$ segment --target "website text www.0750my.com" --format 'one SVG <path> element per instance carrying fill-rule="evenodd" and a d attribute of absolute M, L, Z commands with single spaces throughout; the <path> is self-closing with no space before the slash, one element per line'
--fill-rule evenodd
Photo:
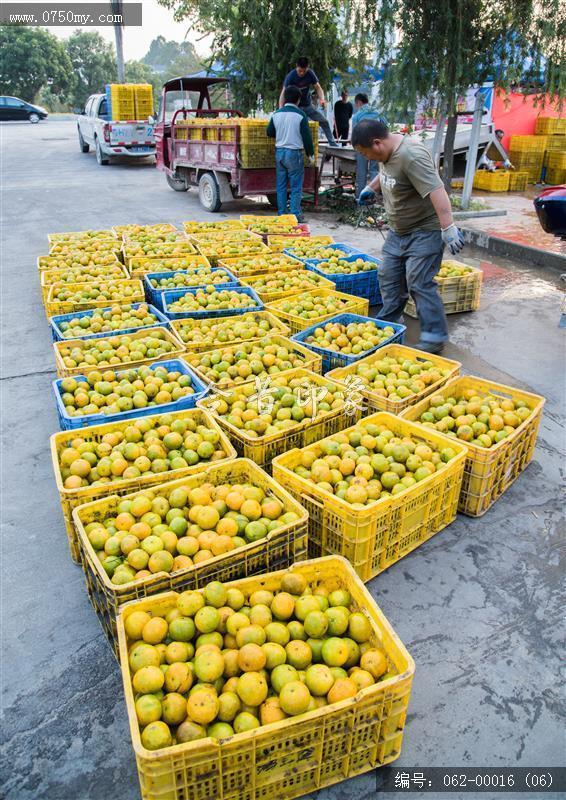
<path fill-rule="evenodd" d="M 5 2 L 0 5 L 0 24 L 32 26 L 44 25 L 51 26 L 142 26 L 142 3 L 124 3 L 118 8 L 112 6 L 110 2 L 89 4 L 83 3 L 25 3 Z"/>

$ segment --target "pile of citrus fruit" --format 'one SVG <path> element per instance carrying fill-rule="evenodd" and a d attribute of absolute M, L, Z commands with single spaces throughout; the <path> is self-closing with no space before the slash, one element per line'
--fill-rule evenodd
<path fill-rule="evenodd" d="M 309 237 L 298 237 L 294 238 L 288 242 L 289 254 L 295 256 L 317 258 L 316 252 L 323 246 L 328 246 L 330 237 L 326 236 L 313 236 Z"/>
<path fill-rule="evenodd" d="M 506 438 L 524 421 L 531 415 L 532 411 L 524 401 L 498 397 L 488 394 L 482 394 L 473 389 L 468 389 L 458 396 L 452 396 L 446 391 L 437 392 L 429 398 L 430 409 L 422 413 L 419 421 L 426 427 L 432 428 L 448 436 L 485 448 L 489 448 Z"/>
<path fill-rule="evenodd" d="M 380 359 L 379 350 L 377 355 L 369 357 L 358 362 L 350 374 L 357 376 L 373 394 L 395 401 L 399 401 L 420 393 L 428 387 L 449 376 L 451 372 L 450 368 L 439 366 L 428 360 L 417 360 L 401 356 L 396 356 L 385 355 Z"/>
<path fill-rule="evenodd" d="M 297 292 L 301 290 L 322 285 L 329 286 L 325 279 L 313 272 L 303 269 L 296 270 L 282 271 L 277 271 L 248 279 L 242 278 L 244 284 L 248 283 L 255 291 L 262 295 L 278 294 L 284 292 Z"/>
<path fill-rule="evenodd" d="M 162 242 L 158 241 L 150 241 L 144 244 L 133 241 L 129 241 L 124 244 L 123 252 L 126 259 L 137 257 L 149 257 L 180 256 L 195 253 L 195 247 L 185 238 L 179 240 Z"/>
<path fill-rule="evenodd" d="M 349 355 L 359 355 L 381 344 L 396 334 L 391 326 L 380 327 L 370 320 L 363 322 L 352 322 L 346 325 L 336 322 L 330 322 L 317 328 L 304 340 L 306 344 L 311 344 L 321 348 Z"/>
<path fill-rule="evenodd" d="M 263 252 L 267 249 L 260 238 L 255 238 L 252 240 L 236 241 L 232 240 L 200 242 L 197 245 L 200 253 L 206 256 L 210 256 L 218 259 L 223 258 L 233 258 L 240 255 L 249 255 Z"/>
<path fill-rule="evenodd" d="M 282 432 L 291 428 L 306 419 L 314 419 L 327 412 L 343 408 L 346 398 L 344 388 L 323 379 L 314 381 L 304 377 L 290 377 L 283 374 L 273 379 L 265 397 L 257 398 L 257 389 L 253 383 L 244 385 L 224 393 L 213 401 L 213 406 L 216 413 L 229 424 L 242 431 L 252 438 L 256 438 Z"/>
<path fill-rule="evenodd" d="M 155 223 L 146 225 L 134 224 L 130 224 L 113 227 L 114 232 L 120 237 L 126 239 L 129 237 L 147 233 L 154 234 L 158 234 L 164 232 L 176 232 L 176 228 L 170 223 Z"/>
<path fill-rule="evenodd" d="M 89 370 L 85 380 L 78 381 L 70 376 L 62 379 L 59 390 L 62 402 L 69 416 L 87 416 L 93 414 L 103 414 L 108 415 L 167 404 L 194 393 L 191 376 L 176 370 L 168 370 L 163 367 L 142 366 L 138 368 L 116 373 L 112 370 L 102 372 Z"/>
<path fill-rule="evenodd" d="M 61 242 L 79 242 L 92 239 L 116 239 L 114 232 L 110 229 L 100 230 L 84 230 L 84 231 L 50 234 L 49 239 L 50 243 Z"/>
<path fill-rule="evenodd" d="M 228 289 L 216 291 L 213 286 L 207 286 L 205 289 L 194 292 L 189 292 L 178 299 L 168 304 L 168 310 L 174 313 L 185 312 L 196 312 L 232 309 L 252 308 L 258 305 L 257 301 L 252 297 L 244 292 Z"/>
<path fill-rule="evenodd" d="M 57 269 L 63 270 L 68 269 L 82 269 L 96 266 L 121 264 L 117 259 L 115 253 L 106 251 L 91 253 L 80 251 L 62 255 L 56 255 L 40 256 L 38 260 L 39 268 L 52 270 Z"/>
<path fill-rule="evenodd" d="M 61 269 L 57 268 L 49 271 L 50 283 L 70 284 L 97 281 L 101 279 L 108 280 L 126 277 L 122 265 L 116 261 L 112 261 L 107 264 L 90 264 L 86 266 L 78 266 Z"/>
<path fill-rule="evenodd" d="M 206 259 L 203 256 L 191 254 L 185 256 L 158 258 L 138 257 L 130 258 L 129 265 L 132 274 L 167 272 L 175 271 L 179 270 L 202 271 L 210 272 L 212 268 Z"/>
<path fill-rule="evenodd" d="M 263 223 L 259 222 L 254 222 L 248 225 L 248 230 L 260 234 L 292 234 L 302 230 L 294 224 L 287 224 L 279 223 L 275 220 L 269 220 Z"/>
<path fill-rule="evenodd" d="M 255 342 L 247 342 L 235 347 L 217 348 L 187 358 L 188 363 L 196 369 L 219 388 L 232 384 L 242 383 L 255 377 L 263 377 L 304 365 L 306 357 L 293 348 L 291 341 L 287 344 L 284 339 L 280 341 L 273 341 L 269 336 Z"/>
<path fill-rule="evenodd" d="M 128 658 L 142 745 L 150 751 L 207 737 L 222 739 L 354 697 L 361 690 L 397 674 L 383 650 L 372 641 L 372 626 L 364 613 L 354 607 L 347 589 L 328 590 L 323 584 L 308 586 L 304 576 L 290 572 L 283 575 L 279 592 L 259 589 L 247 597 L 238 589 L 212 581 L 201 591 L 183 591 L 169 611 L 161 617 L 138 609 L 124 619 L 129 648 Z"/>
<path fill-rule="evenodd" d="M 475 273 L 478 271 L 462 263 L 455 261 L 446 260 L 441 263 L 440 269 L 436 276 L 438 278 L 444 278 L 461 277 Z"/>
<path fill-rule="evenodd" d="M 173 418 L 168 414 L 157 417 L 143 417 L 123 423 L 110 432 L 104 433 L 98 442 L 84 437 L 79 433 L 69 436 L 66 447 L 60 449 L 58 453 L 59 467 L 64 487 L 68 489 L 76 489 L 86 486 L 98 486 L 158 474 L 216 461 L 227 456 L 219 441 L 219 432 L 197 423 L 195 417 Z M 165 474 L 162 480 L 168 480 Z"/>
<path fill-rule="evenodd" d="M 113 583 L 121 585 L 160 572 L 170 573 L 204 562 L 249 543 L 263 539 L 270 533 L 298 520 L 297 513 L 286 510 L 280 500 L 249 483 L 216 485 L 205 483 L 198 487 L 156 488 L 125 497 L 118 501 L 115 513 L 85 525 L 85 531 L 92 546 Z"/>
<path fill-rule="evenodd" d="M 151 284 L 154 289 L 171 289 L 187 287 L 194 287 L 208 285 L 223 284 L 233 282 L 233 278 L 222 269 L 214 271 L 206 270 L 198 270 L 186 272 L 177 272 L 171 276 L 160 278 L 153 278 L 149 279 Z"/>
<path fill-rule="evenodd" d="M 115 239 L 107 239 L 103 240 L 93 239 L 87 239 L 89 240 L 56 242 L 51 244 L 49 254 L 53 256 L 69 257 L 75 257 L 79 254 L 90 254 L 116 252 L 120 250 L 121 244 L 119 240 Z"/>
<path fill-rule="evenodd" d="M 65 302 L 70 303 L 78 306 L 93 302 L 108 301 L 114 303 L 120 301 L 127 303 L 142 293 L 143 289 L 134 281 L 126 279 L 122 280 L 115 280 L 97 281 L 90 283 L 74 283 L 66 286 L 54 284 L 50 292 L 49 301 Z"/>
<path fill-rule="evenodd" d="M 443 469 L 455 454 L 448 444 L 445 448 L 436 449 L 429 445 L 413 441 L 410 437 L 398 437 L 385 425 L 362 422 L 344 432 L 339 433 L 303 449 L 300 462 L 294 470 L 298 475 L 357 508 L 361 508 L 385 497 L 394 496 L 410 488 L 427 477 Z"/>
<path fill-rule="evenodd" d="M 336 256 L 329 257 L 329 259 L 317 264 L 317 269 L 326 274 L 353 274 L 375 270 L 377 269 L 377 263 L 365 260 L 361 257 L 357 257 L 355 261 L 349 261 L 343 258 Z M 315 258 L 322 258 L 319 252 Z"/>
<path fill-rule="evenodd" d="M 71 344 L 62 343 L 57 347 L 65 367 L 69 368 L 82 367 L 86 368 L 111 367 L 143 360 L 158 358 L 178 349 L 176 343 L 168 338 L 165 329 L 153 329 L 142 336 L 129 334 L 81 340 Z"/>
<path fill-rule="evenodd" d="M 264 255 L 246 256 L 223 261 L 221 265 L 226 267 L 238 275 L 251 275 L 257 272 L 276 271 L 286 268 L 298 269 L 303 265 L 298 261 L 285 254 L 271 253 Z"/>
<path fill-rule="evenodd" d="M 336 315 L 349 309 L 351 300 L 333 295 L 317 294 L 317 289 L 310 292 L 305 292 L 277 301 L 271 306 L 274 310 L 283 312 L 307 320 L 316 320 L 322 318 Z"/>
<path fill-rule="evenodd" d="M 121 305 L 117 304 L 107 309 L 96 309 L 79 316 L 60 322 L 58 326 L 65 340 L 80 337 L 86 337 L 100 333 L 105 333 L 159 324 L 159 320 L 149 309 L 147 303 L 140 303 L 136 308 L 131 305 Z"/>
<path fill-rule="evenodd" d="M 175 325 L 176 334 L 184 343 L 202 345 L 202 350 L 207 344 L 210 349 L 219 343 L 228 345 L 263 337 L 270 332 L 272 326 L 268 319 L 262 316 L 262 312 L 251 312 L 247 314 L 237 315 L 233 317 L 212 318 L 197 320 L 188 319 L 184 320 L 178 320 Z"/>

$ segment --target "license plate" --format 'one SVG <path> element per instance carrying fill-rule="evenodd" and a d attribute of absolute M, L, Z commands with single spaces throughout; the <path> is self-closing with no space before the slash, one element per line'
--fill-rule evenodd
<path fill-rule="evenodd" d="M 130 148 L 131 152 L 146 152 L 150 150 L 150 146 L 133 146 Z"/>

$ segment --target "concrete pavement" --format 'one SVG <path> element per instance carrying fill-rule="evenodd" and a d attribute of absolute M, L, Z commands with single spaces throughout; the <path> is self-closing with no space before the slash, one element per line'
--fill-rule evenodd
<path fill-rule="evenodd" d="M 3 416 L 2 561 L 1 565 L 4 743 L 3 788 L 7 800 L 104 800 L 112 796 L 133 800 L 139 797 L 135 763 L 130 743 L 119 670 L 88 600 L 81 571 L 70 560 L 49 454 L 49 436 L 59 428 L 50 384 L 55 376 L 50 334 L 43 311 L 35 260 L 47 250 L 47 232 L 108 227 L 114 224 L 218 218 L 201 210 L 195 192 L 175 194 L 154 167 L 143 163 L 98 167 L 93 156 L 80 154 L 73 122 L 0 126 L 3 153 L 2 180 L 4 215 L 1 279 L 3 337 L 1 395 Z M 561 299 L 556 273 L 499 260 L 486 262 L 481 251 L 468 250 L 464 259 L 486 270 L 481 310 L 450 318 L 451 343 L 445 355 L 463 361 L 463 371 L 544 394 L 547 400 L 534 462 L 487 514 L 478 520 L 463 517 L 368 585 L 371 592 L 416 660 L 416 676 L 399 767 L 450 766 L 557 766 L 563 764 L 564 695 L 560 675 L 564 598 L 560 593 L 564 561 L 564 521 L 559 493 L 562 479 L 564 432 L 563 332 L 558 329 Z M 375 776 L 368 774 L 316 793 L 319 800 L 375 798 Z M 314 233 L 332 229 L 334 237 L 379 252 L 380 235 L 334 225 L 322 214 L 312 225 Z M 232 216 L 258 207 L 244 200 L 225 210 Z M 409 343 L 416 341 L 416 325 L 409 322 Z"/>

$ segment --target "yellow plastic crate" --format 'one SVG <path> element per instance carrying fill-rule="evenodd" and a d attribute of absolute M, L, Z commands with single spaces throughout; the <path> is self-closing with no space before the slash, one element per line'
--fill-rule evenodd
<path fill-rule="evenodd" d="M 265 279 L 265 275 L 241 277 L 241 283 L 254 289 L 263 303 L 272 302 L 315 288 L 316 289 L 320 288 L 334 290 L 336 285 L 334 282 L 311 271 L 302 268 L 298 265 L 298 271 L 303 273 L 302 281 L 302 285 L 285 291 L 281 290 L 267 291 L 257 288 Z"/>
<path fill-rule="evenodd" d="M 245 227 L 251 224 L 258 223 L 263 223 L 267 220 L 276 225 L 277 224 L 288 225 L 286 224 L 298 225 L 298 220 L 295 214 L 269 215 L 261 215 L 245 214 L 240 216 L 240 220 Z"/>
<path fill-rule="evenodd" d="M 549 185 L 561 185 L 566 183 L 566 168 L 558 169 L 549 167 L 546 171 L 545 178 L 545 182 Z"/>
<path fill-rule="evenodd" d="M 188 234 L 192 234 L 209 231 L 215 231 L 245 230 L 245 224 L 239 220 L 228 219 L 224 220 L 212 222 L 191 220 L 182 223 L 184 231 Z"/>
<path fill-rule="evenodd" d="M 164 223 L 142 224 L 131 223 L 129 224 L 113 226 L 112 230 L 113 230 L 115 234 L 121 238 L 124 234 L 139 233 L 145 232 L 146 233 L 151 233 L 152 231 L 163 232 L 175 232 L 177 229 L 170 223 Z"/>
<path fill-rule="evenodd" d="M 77 254 L 102 253 L 112 252 L 118 255 L 121 250 L 121 243 L 119 239 L 115 238 L 109 238 L 107 239 L 87 239 L 68 241 L 58 241 L 50 243 L 49 248 L 49 255 L 54 256 L 61 256 Z"/>
<path fill-rule="evenodd" d="M 464 470 L 464 476 L 458 506 L 459 511 L 470 516 L 482 516 L 528 465 L 532 459 L 545 400 L 543 397 L 501 384 L 494 383 L 474 376 L 463 376 L 451 380 L 437 391 L 447 396 L 457 396 L 463 391 L 472 389 L 481 395 L 492 394 L 503 399 L 523 400 L 534 412 L 508 437 L 488 449 L 466 442 L 467 454 Z M 417 420 L 430 406 L 430 396 L 402 412 L 402 418 L 421 426 L 421 430 L 427 430 Z M 446 442 L 451 444 L 461 441 L 438 432 Z"/>
<path fill-rule="evenodd" d="M 475 174 L 473 184 L 474 188 L 492 192 L 505 192 L 509 190 L 509 173 L 504 170 L 499 170 L 492 172 L 485 170 L 478 170 Z"/>
<path fill-rule="evenodd" d="M 566 169 L 566 150 L 562 151 L 556 150 L 557 151 L 552 151 L 547 154 L 546 162 L 548 167 L 554 169 Z"/>
<path fill-rule="evenodd" d="M 272 314 L 265 311 L 251 312 L 230 317 L 216 317 L 204 319 L 196 319 L 186 318 L 171 321 L 170 326 L 177 337 L 183 343 L 187 353 L 196 353 L 203 352 L 215 347 L 238 344 L 244 342 L 256 341 L 264 336 L 254 337 L 250 339 L 233 338 L 228 342 L 223 342 L 217 339 L 213 342 L 185 342 L 182 335 L 185 331 L 212 327 L 216 326 L 221 329 L 228 324 L 252 322 L 267 321 L 270 326 L 269 332 L 263 335 L 278 334 L 287 338 L 290 332 L 288 326 Z"/>
<path fill-rule="evenodd" d="M 184 257 L 188 255 L 194 255 L 198 253 L 194 245 L 188 240 L 183 239 L 178 241 L 168 242 L 159 242 L 155 244 L 155 255 L 140 256 L 144 258 L 159 259 L 170 257 Z M 135 245 L 130 245 L 126 242 L 123 247 L 123 259 L 127 267 L 129 267 L 133 259 L 140 257 L 136 250 Z"/>
<path fill-rule="evenodd" d="M 110 84 L 107 87 L 107 96 L 109 91 L 111 106 L 112 119 L 125 121 L 135 119 L 135 100 L 132 85 L 128 84 Z"/>
<path fill-rule="evenodd" d="M 236 230 L 228 229 L 226 230 L 200 231 L 188 235 L 189 239 L 198 246 L 201 244 L 229 242 L 254 241 L 261 240 L 261 237 L 256 233 L 246 230 Z"/>
<path fill-rule="evenodd" d="M 315 258 L 315 251 L 322 246 L 334 243 L 334 238 L 330 235 L 317 235 L 308 237 L 295 237 L 292 242 L 286 241 L 284 236 L 268 236 L 268 244 L 274 251 L 278 250 L 289 249 L 289 255 L 302 258 L 306 252 L 309 257 Z"/>
<path fill-rule="evenodd" d="M 50 233 L 47 238 L 49 243 L 50 244 L 58 242 L 69 242 L 94 239 L 104 239 L 115 238 L 116 235 L 112 229 L 105 229 L 101 230 L 89 230 L 69 232 Z"/>
<path fill-rule="evenodd" d="M 566 152 L 566 134 L 562 134 L 558 135 L 546 136 L 546 144 L 543 165 L 548 167 L 548 159 L 551 153 L 557 151 Z"/>
<path fill-rule="evenodd" d="M 344 589 L 350 593 L 352 606 L 367 617 L 371 626 L 370 644 L 383 649 L 395 675 L 362 690 L 353 698 L 233 736 L 220 742 L 210 737 L 156 751 L 148 751 L 142 746 L 135 707 L 124 622 L 132 612 L 142 610 L 154 614 L 164 614 L 175 607 L 178 593 L 172 592 L 131 604 L 122 610 L 117 622 L 121 668 L 129 723 L 143 800 L 290 800 L 392 762 L 400 755 L 415 667 L 412 658 L 370 594 L 344 559 L 334 556 L 295 564 L 289 570 L 304 576 L 310 586 L 322 584 L 331 590 Z M 278 591 L 286 570 L 232 582 L 246 596 L 259 589 Z"/>
<path fill-rule="evenodd" d="M 192 254 L 189 254 L 184 256 L 176 257 L 151 258 L 145 257 L 135 257 L 130 259 L 129 264 L 130 274 L 132 278 L 143 278 L 146 274 L 156 272 L 163 272 L 183 270 L 211 270 L 211 264 L 205 256 Z"/>
<path fill-rule="evenodd" d="M 219 261 L 240 256 L 255 255 L 270 253 L 272 251 L 262 241 L 260 236 L 253 240 L 237 241 L 238 240 L 198 243 L 198 249 L 201 254 L 207 257 L 212 265 L 216 266 Z M 233 252 L 236 245 L 237 252 Z"/>
<path fill-rule="evenodd" d="M 365 582 L 389 567 L 452 522 L 456 515 L 467 449 L 462 443 L 450 439 L 450 446 L 457 454 L 441 471 L 434 473 L 402 493 L 375 501 L 359 509 L 296 474 L 293 469 L 300 463 L 304 450 L 293 450 L 275 458 L 272 465 L 274 478 L 305 506 L 309 514 L 309 554 L 313 556 L 332 554 L 342 555 L 350 561 L 360 578 Z M 385 425 L 399 437 L 409 436 L 415 441 L 443 448 L 447 446 L 445 437 L 399 417 L 385 412 L 379 412 L 363 419 L 363 423 Z M 319 442 L 305 449 L 316 453 L 320 452 Z"/>
<path fill-rule="evenodd" d="M 281 310 L 281 304 L 287 301 L 284 299 L 268 303 L 264 306 L 288 325 L 292 334 L 297 333 L 307 328 L 321 323 L 338 314 L 345 313 L 358 314 L 363 316 L 367 316 L 369 312 L 369 304 L 367 299 L 357 297 L 339 292 L 329 289 L 316 289 L 309 293 L 316 297 L 324 296 L 325 297 L 331 296 L 340 301 L 340 306 L 334 311 L 321 317 L 307 320 L 289 313 Z"/>
<path fill-rule="evenodd" d="M 302 367 L 317 373 L 321 374 L 322 370 L 322 358 L 312 351 L 301 344 L 279 334 L 268 334 L 264 339 L 269 339 L 269 344 L 275 344 L 283 346 L 290 349 L 293 353 L 298 354 L 304 361 Z M 221 349 L 224 351 L 232 352 L 241 348 L 241 345 L 221 345 L 220 347 L 212 348 L 202 351 L 198 354 L 185 353 L 185 360 L 203 381 L 217 391 L 228 389 L 235 385 L 241 385 L 246 382 L 255 380 L 255 376 L 251 376 L 245 381 L 241 381 L 237 383 L 234 381 L 226 381 L 222 383 L 222 386 L 212 381 L 199 366 L 200 357 L 204 353 L 211 353 L 215 350 Z M 257 343 L 264 341 L 263 339 L 257 339 L 252 342 Z M 275 375 L 283 374 L 281 371 Z"/>
<path fill-rule="evenodd" d="M 109 495 L 121 496 L 144 489 L 167 480 L 172 480 L 205 470 L 213 464 L 225 463 L 236 458 L 236 451 L 226 435 L 210 413 L 203 409 L 196 408 L 167 414 L 159 413 L 143 419 L 152 422 L 166 416 L 174 420 L 193 419 L 197 425 L 203 425 L 218 432 L 220 438 L 216 449 L 224 451 L 226 457 L 212 462 L 200 462 L 195 465 L 163 473 L 153 474 L 131 479 L 110 482 L 99 486 L 88 486 L 77 489 L 65 489 L 59 465 L 59 455 L 66 447 L 71 447 L 74 439 L 81 438 L 87 441 L 100 443 L 105 434 L 118 431 L 123 431 L 134 423 L 133 419 L 59 432 L 51 436 L 50 444 L 52 463 L 57 487 L 60 496 L 61 504 L 72 560 L 76 563 L 80 563 L 80 557 L 76 530 L 73 523 L 72 514 L 73 509 L 81 505 Z"/>
<path fill-rule="evenodd" d="M 153 327 L 148 329 L 141 329 L 132 333 L 124 334 L 112 334 L 94 339 L 83 338 L 62 340 L 53 343 L 57 373 L 59 377 L 64 377 L 88 374 L 91 371 L 101 369 L 96 364 L 91 367 L 86 366 L 66 367 L 63 361 L 62 353 L 66 348 L 78 347 L 83 350 L 90 344 L 99 343 L 103 340 L 121 338 L 126 336 L 130 339 L 139 339 L 154 336 L 156 332 L 163 334 L 162 339 L 175 345 L 175 349 L 157 357 L 134 361 L 130 361 L 103 367 L 103 370 L 121 371 L 146 365 L 159 361 L 175 359 L 182 357 L 185 350 L 184 346 L 171 331 L 164 327 Z"/>
<path fill-rule="evenodd" d="M 429 354 L 423 355 L 422 351 L 394 343 L 380 348 L 375 352 L 347 366 L 332 370 L 326 374 L 326 378 L 343 383 L 350 387 L 350 391 L 355 391 L 361 395 L 365 401 L 365 405 L 370 412 L 385 411 L 395 414 L 399 414 L 406 408 L 439 389 L 450 379 L 460 374 L 461 366 L 460 362 Z M 387 357 L 401 357 L 420 362 L 430 361 L 440 369 L 449 370 L 449 374 L 424 389 L 420 392 L 401 400 L 392 400 L 388 397 L 378 395 L 356 378 L 356 369 L 360 364 L 370 365 Z"/>
<path fill-rule="evenodd" d="M 509 149 L 517 152 L 536 153 L 543 153 L 546 145 L 546 137 L 539 135 L 512 135 L 510 138 L 510 142 Z"/>
<path fill-rule="evenodd" d="M 121 262 L 116 261 L 106 265 L 102 265 L 96 268 L 101 274 L 92 277 L 90 268 L 85 267 L 80 270 L 76 269 L 63 270 L 61 269 L 40 271 L 40 284 L 42 295 L 42 300 L 45 305 L 49 291 L 52 285 L 56 283 L 60 284 L 65 283 L 68 278 L 74 278 L 73 282 L 87 282 L 105 280 L 130 279 L 128 271 Z"/>
<path fill-rule="evenodd" d="M 529 183 L 538 183 L 540 179 L 546 151 L 532 151 L 516 150 L 511 148 L 509 154 L 510 159 L 516 171 L 524 172 L 528 172 L 529 176 Z M 535 137 L 539 139 L 544 137 Z"/>
<path fill-rule="evenodd" d="M 198 401 L 197 405 L 210 413 L 221 427 L 226 431 L 239 456 L 249 458 L 255 463 L 269 471 L 273 458 L 294 448 L 301 448 L 344 429 L 361 419 L 361 409 L 345 405 L 339 409 L 322 412 L 314 418 L 306 418 L 286 430 L 258 437 L 252 437 L 244 430 L 240 430 L 218 415 L 216 408 L 218 396 L 214 393 Z M 305 386 L 322 387 L 331 382 L 341 385 L 337 379 L 325 377 L 304 368 L 297 368 L 284 373 L 287 380 L 304 379 Z M 312 395 L 316 397 L 316 387 Z"/>
<path fill-rule="evenodd" d="M 286 511 L 292 511 L 298 515 L 298 519 L 271 532 L 264 538 L 174 573 L 162 572 L 121 585 L 112 583 L 90 543 L 84 529 L 90 522 L 98 521 L 114 515 L 121 499 L 134 497 L 136 493 L 129 493 L 121 497 L 113 495 L 76 507 L 73 511 L 73 521 L 77 530 L 80 553 L 90 599 L 110 643 L 117 653 L 116 617 L 122 606 L 132 600 L 153 596 L 167 590 L 182 590 L 198 588 L 213 580 L 227 581 L 236 578 L 269 571 L 275 568 L 288 567 L 294 562 L 304 560 L 307 555 L 307 515 L 303 507 L 257 465 L 246 459 L 236 459 L 225 463 L 210 465 L 207 469 L 179 479 L 154 485 L 150 489 L 154 496 L 168 497 L 172 490 L 179 487 L 190 489 L 209 483 L 216 485 L 224 483 L 239 484 L 248 482 L 263 489 L 265 493 L 280 499 Z"/>
<path fill-rule="evenodd" d="M 521 191 L 521 192 L 526 190 L 529 178 L 529 173 L 525 171 L 526 172 L 514 171 L 509 171 L 509 191 Z"/>
<path fill-rule="evenodd" d="M 535 125 L 535 134 L 562 134 L 566 133 L 566 118 L 555 118 L 541 116 L 537 118 Z"/>
<path fill-rule="evenodd" d="M 276 271 L 305 268 L 304 262 L 282 253 L 268 253 L 263 255 L 249 256 L 243 256 L 234 258 L 220 259 L 217 266 L 227 268 L 238 278 L 260 275 Z"/>
<path fill-rule="evenodd" d="M 154 113 L 153 92 L 153 88 L 151 84 L 131 84 L 134 96 L 135 112 L 135 118 L 138 120 L 145 120 Z"/>
<path fill-rule="evenodd" d="M 460 313 L 477 310 L 480 306 L 483 271 L 477 268 L 473 268 L 473 272 L 460 277 L 451 277 L 447 278 L 435 277 L 439 292 L 446 314 Z M 417 318 L 416 306 L 411 296 L 406 305 L 404 313 L 412 317 Z"/>
<path fill-rule="evenodd" d="M 68 255 L 64 256 L 42 255 L 38 257 L 36 262 L 38 271 L 60 269 L 65 270 L 73 267 L 73 265 L 84 266 L 95 265 L 95 262 L 91 259 L 85 264 L 75 260 L 73 256 Z M 102 254 L 95 254 L 98 266 L 105 265 L 124 264 L 118 258 L 116 252 L 109 252 Z M 82 256 L 88 256 L 88 254 L 79 254 Z"/>
<path fill-rule="evenodd" d="M 81 288 L 87 288 L 92 285 L 88 283 L 64 284 L 57 283 L 50 286 L 45 305 L 45 309 L 48 317 L 85 310 L 96 308 L 102 308 L 117 304 L 124 303 L 128 304 L 145 301 L 145 297 L 143 285 L 141 281 L 137 279 L 125 279 L 121 280 L 103 281 L 108 284 L 112 284 L 112 288 L 129 288 L 133 289 L 132 294 L 123 297 L 119 299 L 111 300 L 106 299 L 100 300 L 90 300 L 83 303 L 76 303 L 69 301 L 61 301 L 53 299 L 55 294 L 58 289 L 63 287 L 78 290 Z"/>

